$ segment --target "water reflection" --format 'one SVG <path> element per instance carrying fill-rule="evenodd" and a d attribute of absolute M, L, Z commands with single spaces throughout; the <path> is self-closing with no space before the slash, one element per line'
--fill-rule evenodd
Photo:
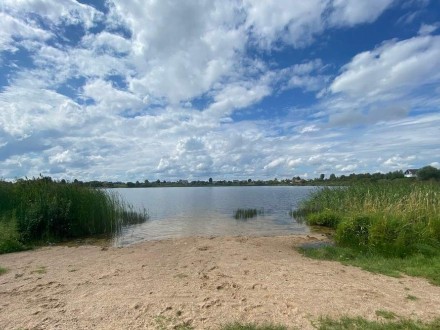
<path fill-rule="evenodd" d="M 151 218 L 145 223 L 124 228 L 120 236 L 115 239 L 115 244 L 119 246 L 127 245 L 146 240 L 152 240 L 192 236 L 223 236 L 240 235 L 257 236 L 278 235 L 308 232 L 308 227 L 297 222 L 289 216 L 289 211 L 296 208 L 299 202 L 307 196 L 313 187 L 190 187 L 186 188 L 151 188 L 115 189 L 121 196 L 135 207 L 145 208 Z M 264 213 L 246 221 L 234 219 L 234 211 L 239 208 L 247 208 L 264 209 Z"/>

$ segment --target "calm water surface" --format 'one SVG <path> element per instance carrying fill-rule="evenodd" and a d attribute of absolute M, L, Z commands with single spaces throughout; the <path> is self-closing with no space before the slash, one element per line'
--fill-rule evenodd
<path fill-rule="evenodd" d="M 227 236 L 236 235 L 261 236 L 295 234 L 307 233 L 309 229 L 306 225 L 298 223 L 289 216 L 289 211 L 297 208 L 298 205 L 315 187 L 183 187 L 181 188 L 147 188 L 115 189 L 121 196 L 125 200 L 137 208 L 145 208 L 150 216 L 149 220 L 143 224 L 126 227 L 121 234 L 115 241 L 115 245 L 122 246 L 148 240 L 152 240 L 192 236 Z M 257 217 L 245 220 L 235 220 L 234 211 L 239 208 L 254 208 L 265 212 Z"/>

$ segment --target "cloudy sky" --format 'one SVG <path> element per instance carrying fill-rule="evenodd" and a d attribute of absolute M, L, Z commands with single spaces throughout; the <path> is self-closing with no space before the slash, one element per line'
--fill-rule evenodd
<path fill-rule="evenodd" d="M 440 167 L 440 2 L 436 0 L 217 0 L 101 0 L 0 0 L 0 178 L 7 179 L 45 175 L 65 179 L 126 181 L 196 179 L 257 179 L 302 177 L 311 178 L 321 175 L 403 170 L 429 165 Z"/>

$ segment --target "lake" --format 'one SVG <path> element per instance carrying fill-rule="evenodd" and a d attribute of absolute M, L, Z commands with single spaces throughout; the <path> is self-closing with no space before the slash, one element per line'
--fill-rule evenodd
<path fill-rule="evenodd" d="M 149 215 L 149 220 L 142 224 L 134 225 L 124 228 L 120 236 L 115 239 L 115 246 L 125 246 L 143 241 L 192 236 L 234 236 L 238 235 L 255 236 L 265 236 L 295 234 L 301 234 L 309 232 L 308 227 L 304 224 L 299 223 L 290 217 L 289 211 L 296 209 L 299 203 L 306 198 L 316 187 L 288 186 L 248 186 L 244 187 L 197 187 L 155 188 L 130 188 L 113 189 L 127 202 L 131 204 L 136 208 L 146 209 Z M 248 219 L 234 219 L 234 212 L 239 208 L 244 209 L 251 208 L 263 211 L 257 217 Z"/>

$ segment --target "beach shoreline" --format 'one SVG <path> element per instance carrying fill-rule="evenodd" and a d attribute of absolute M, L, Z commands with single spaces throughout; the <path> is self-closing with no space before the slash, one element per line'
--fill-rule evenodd
<path fill-rule="evenodd" d="M 377 310 L 390 311 L 400 317 L 429 321 L 440 315 L 440 287 L 429 284 L 426 279 L 404 276 L 396 278 L 371 273 L 335 262 L 312 260 L 301 255 L 293 248 L 303 244 L 329 240 L 324 234 L 312 233 L 303 235 L 256 237 L 192 237 L 144 242 L 123 248 L 91 245 L 45 247 L 30 251 L 0 255 L 0 265 L 9 271 L 0 276 L 0 328 L 9 329 L 23 328 L 28 329 L 165 329 L 187 325 L 196 329 L 219 329 L 222 324 L 235 321 L 262 323 L 268 322 L 306 329 L 313 329 L 312 323 L 322 317 L 360 316 L 372 320 L 378 319 Z M 408 294 L 414 296 L 416 300 L 407 299 Z"/>

